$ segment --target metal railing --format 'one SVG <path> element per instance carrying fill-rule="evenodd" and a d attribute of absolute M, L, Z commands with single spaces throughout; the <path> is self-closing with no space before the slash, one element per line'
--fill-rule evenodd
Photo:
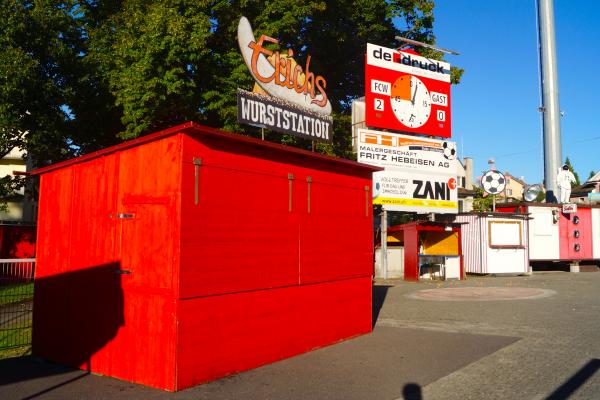
<path fill-rule="evenodd" d="M 29 350 L 31 343 L 31 338 L 33 303 L 33 287 L 35 263 L 35 259 L 0 259 L 0 358 L 6 355 L 4 351 L 11 349 L 17 349 L 21 348 L 25 351 Z"/>

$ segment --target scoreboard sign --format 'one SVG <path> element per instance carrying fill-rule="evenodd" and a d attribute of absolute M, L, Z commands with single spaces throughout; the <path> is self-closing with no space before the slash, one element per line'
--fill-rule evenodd
<path fill-rule="evenodd" d="M 451 134 L 450 89 L 450 64 L 444 62 L 423 57 L 414 52 L 399 51 L 367 43 L 367 51 L 365 76 L 366 126 L 394 130 L 404 132 L 450 138 Z"/>

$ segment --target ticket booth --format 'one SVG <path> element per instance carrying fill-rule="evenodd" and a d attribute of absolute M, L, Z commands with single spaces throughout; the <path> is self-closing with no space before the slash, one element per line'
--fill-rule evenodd
<path fill-rule="evenodd" d="M 423 278 L 432 278 L 436 275 L 444 279 L 461 279 L 464 275 L 462 260 L 461 235 L 461 223 L 451 223 L 424 221 L 417 221 L 409 223 L 390 227 L 387 234 L 404 243 L 404 280 L 411 281 L 418 281 Z"/>

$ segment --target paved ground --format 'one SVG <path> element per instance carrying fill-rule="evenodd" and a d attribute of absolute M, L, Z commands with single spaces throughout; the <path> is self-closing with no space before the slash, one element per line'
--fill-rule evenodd
<path fill-rule="evenodd" d="M 556 273 L 537 273 L 530 277 L 499 277 L 470 278 L 463 282 L 431 283 L 380 282 L 374 289 L 377 322 L 373 334 L 364 336 L 238 375 L 174 394 L 151 389 L 109 378 L 96 376 L 51 365 L 28 358 L 0 360 L 0 399 L 345 399 L 583 399 L 600 399 L 600 273 Z M 415 291 L 458 287 L 457 294 L 475 293 L 475 297 L 437 301 L 419 299 Z M 489 294 L 501 296 L 500 300 L 484 299 Z M 505 299 L 516 294 L 525 299 Z M 425 297 L 437 296 L 430 291 Z"/>

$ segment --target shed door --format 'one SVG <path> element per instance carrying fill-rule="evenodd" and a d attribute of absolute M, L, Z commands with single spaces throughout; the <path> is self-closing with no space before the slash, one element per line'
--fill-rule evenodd
<path fill-rule="evenodd" d="M 173 272 L 173 236 L 174 222 L 169 217 L 171 210 L 167 204 L 150 204 L 130 203 L 124 205 L 119 216 L 121 227 L 120 250 L 124 286 L 138 289 L 144 292 L 160 292 L 166 290 L 164 294 L 171 295 Z"/>
<path fill-rule="evenodd" d="M 124 293 L 124 325 L 120 333 L 124 350 L 121 355 L 119 375 L 140 382 L 163 388 L 173 389 L 174 374 L 175 304 L 172 287 L 174 266 L 173 257 L 173 233 L 175 224 L 168 215 L 174 209 L 166 204 L 144 204 L 123 202 L 118 218 L 120 225 L 120 242 L 121 274 Z"/>

